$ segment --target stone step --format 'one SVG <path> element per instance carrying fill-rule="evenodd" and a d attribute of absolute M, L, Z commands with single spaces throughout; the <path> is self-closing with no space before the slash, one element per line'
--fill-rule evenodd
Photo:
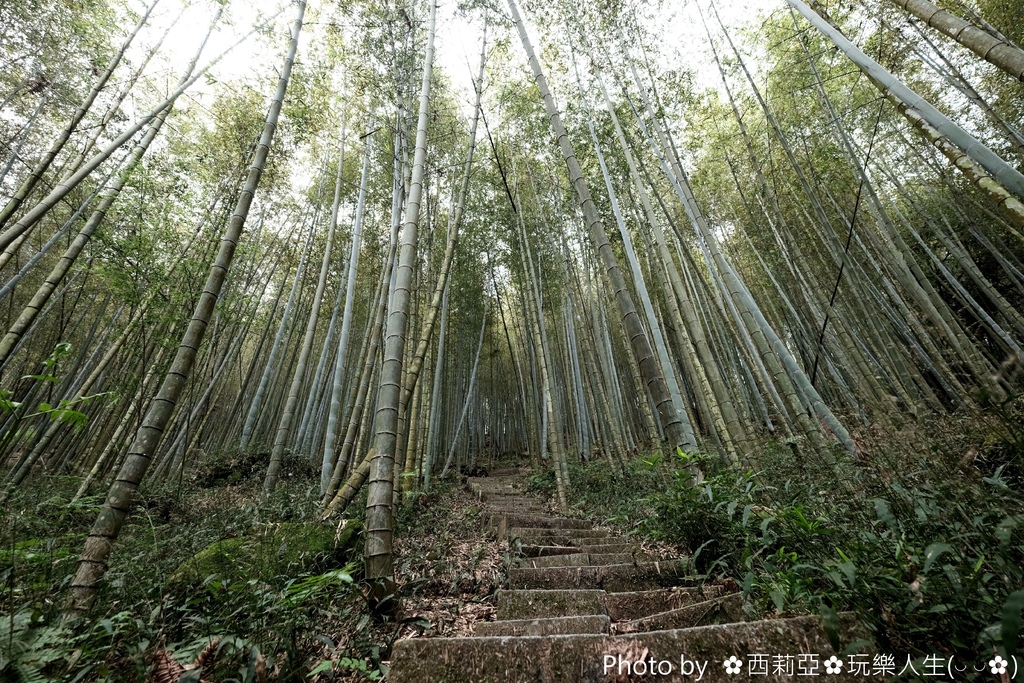
<path fill-rule="evenodd" d="M 578 616 L 486 622 L 477 622 L 474 626 L 474 634 L 479 637 L 498 636 L 544 636 L 582 634 L 607 634 L 610 630 L 610 619 L 605 615 Z"/>
<path fill-rule="evenodd" d="M 505 496 L 489 495 L 484 503 L 490 507 L 501 508 L 530 507 L 545 507 L 543 502 L 537 499 L 514 496 Z"/>
<path fill-rule="evenodd" d="M 591 524 L 582 520 L 549 515 L 530 515 L 518 513 L 507 513 L 502 515 L 492 515 L 492 517 L 505 517 L 505 528 L 512 528 L 578 530 L 590 530 Z M 492 525 L 497 525 L 497 520 L 492 520 Z"/>
<path fill-rule="evenodd" d="M 494 501 L 531 503 L 541 501 L 541 498 L 527 495 L 519 491 L 508 491 L 501 490 L 497 491 L 488 491 L 489 497 Z"/>
<path fill-rule="evenodd" d="M 468 481 L 472 483 L 506 482 L 516 478 L 512 475 L 500 475 L 492 473 L 485 476 L 477 476 L 469 477 Z"/>
<path fill-rule="evenodd" d="M 595 543 L 587 545 L 569 546 L 527 545 L 521 546 L 521 552 L 527 557 L 544 557 L 548 556 L 583 553 L 592 554 L 631 553 L 636 549 L 633 545 L 621 542 L 621 539 L 612 538 L 592 539 Z"/>
<path fill-rule="evenodd" d="M 793 681 L 796 677 L 775 675 L 771 655 L 792 655 L 796 674 L 801 653 L 818 655 L 817 675 L 825 675 L 824 662 L 835 653 L 817 616 L 796 617 L 624 635 L 576 635 L 524 637 L 414 638 L 395 642 L 390 665 L 389 683 L 421 683 L 425 681 L 444 681 L 448 683 L 517 683 L 552 682 L 595 683 L 608 681 L 610 676 L 619 675 L 618 680 L 692 681 L 699 678 L 702 683 L 723 683 L 738 680 Z M 841 616 L 840 646 L 866 639 L 866 633 L 848 613 Z M 766 666 L 766 675 L 751 675 L 746 653 L 769 653 L 759 666 Z M 870 675 L 850 674 L 846 665 L 841 674 L 828 676 L 829 681 L 873 681 Z M 739 678 L 728 675 L 722 663 L 733 655 L 744 662 Z M 659 676 L 643 678 L 648 672 L 632 665 L 652 661 Z"/>
<path fill-rule="evenodd" d="M 516 514 L 542 516 L 549 514 L 546 509 L 538 507 L 519 507 L 493 506 L 485 506 L 482 512 L 488 516 L 495 515 L 501 515 Z"/>
<path fill-rule="evenodd" d="M 509 584 L 511 588 L 530 589 L 601 589 L 611 592 L 637 590 L 646 590 L 678 584 L 682 578 L 683 571 L 679 563 L 655 562 L 642 562 L 597 566 L 532 568 L 526 567 L 513 567 L 509 569 Z"/>
<path fill-rule="evenodd" d="M 515 486 L 519 481 L 518 477 L 504 476 L 499 477 L 472 477 L 467 480 L 467 485 L 471 487 L 495 489 Z"/>
<path fill-rule="evenodd" d="M 488 473 L 488 477 L 521 477 L 524 471 L 517 467 L 500 467 L 492 469 Z"/>
<path fill-rule="evenodd" d="M 495 507 L 544 507 L 543 501 L 536 499 L 511 496 L 489 495 L 486 500 L 486 504 Z"/>
<path fill-rule="evenodd" d="M 608 552 L 607 548 L 614 548 L 624 544 L 624 539 L 616 537 L 554 538 L 548 537 L 538 538 L 524 538 L 508 534 L 509 541 L 518 541 L 521 546 L 525 547 L 566 548 L 576 548 L 571 552 L 582 552 L 581 548 L 601 548 L 592 552 Z"/>
<path fill-rule="evenodd" d="M 502 589 L 496 592 L 496 620 L 522 620 L 548 618 L 563 616 L 588 616 L 605 614 L 604 600 L 605 592 L 600 590 L 516 590 Z"/>
<path fill-rule="evenodd" d="M 595 566 L 601 566 L 634 563 L 650 562 L 650 556 L 635 550 L 628 552 L 619 552 L 615 553 L 603 552 L 589 552 L 590 565 Z"/>
<path fill-rule="evenodd" d="M 630 621 L 617 622 L 614 627 L 615 633 L 630 633 L 688 628 L 708 625 L 747 621 L 749 618 L 743 608 L 743 597 L 739 592 L 729 595 L 697 603 Z"/>
<path fill-rule="evenodd" d="M 596 529 L 589 525 L 579 528 L 540 527 L 526 526 L 511 526 L 510 531 L 542 536 L 547 536 L 558 539 L 561 538 L 602 538 L 610 536 L 610 532 L 604 529 Z"/>
<path fill-rule="evenodd" d="M 471 491 L 479 495 L 495 494 L 512 495 L 518 493 L 512 483 L 492 483 L 470 482 L 467 485 Z"/>
<path fill-rule="evenodd" d="M 485 505 L 482 512 L 489 517 L 493 515 L 502 515 L 515 514 L 537 516 L 544 516 L 549 513 L 545 508 L 537 507 L 521 507 L 489 506 Z"/>
<path fill-rule="evenodd" d="M 606 611 L 612 620 L 617 622 L 633 620 L 675 609 L 683 608 L 690 605 L 721 596 L 725 593 L 721 586 L 706 585 L 702 587 L 678 587 L 641 591 L 607 593 L 604 599 Z"/>
<path fill-rule="evenodd" d="M 481 500 L 488 502 L 527 502 L 536 503 L 537 499 L 526 498 L 519 492 L 513 489 L 506 489 L 494 490 L 482 489 L 475 492 Z"/>
<path fill-rule="evenodd" d="M 576 553 L 572 554 L 550 555 L 542 557 L 524 558 L 520 566 L 537 568 L 542 567 L 580 567 L 630 563 L 634 562 L 634 556 L 630 553 Z"/>
<path fill-rule="evenodd" d="M 557 529 L 526 527 L 513 527 L 508 529 L 507 534 L 509 539 L 518 539 L 525 544 L 536 545 L 587 545 L 594 544 L 594 540 L 608 537 L 610 532 L 594 529 Z"/>
<path fill-rule="evenodd" d="M 518 504 L 496 503 L 489 501 L 482 501 L 482 504 L 485 509 L 492 513 L 519 514 L 528 515 L 548 515 L 548 508 L 539 504 Z"/>
<path fill-rule="evenodd" d="M 607 614 L 613 622 L 625 622 L 644 618 L 716 599 L 726 594 L 723 586 L 707 585 L 700 587 L 672 587 L 645 591 L 611 592 L 589 589 L 546 590 L 514 589 L 499 590 L 496 595 L 496 620 L 526 620 L 559 616 L 564 609 L 566 616 L 597 615 Z"/>

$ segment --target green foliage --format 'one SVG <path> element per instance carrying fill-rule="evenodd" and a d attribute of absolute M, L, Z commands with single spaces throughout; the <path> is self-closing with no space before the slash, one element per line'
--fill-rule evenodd
<path fill-rule="evenodd" d="M 125 610 L 100 619 L 88 626 L 77 630 L 67 625 L 48 621 L 38 610 L 20 609 L 0 620 L 0 679 L 17 683 L 45 683 L 68 680 L 76 683 L 90 674 L 100 680 L 110 680 L 108 668 L 100 662 L 111 653 L 117 640 L 116 635 L 136 628 L 142 623 Z M 68 677 L 67 673 L 79 662 L 85 662 L 74 677 Z"/>
<path fill-rule="evenodd" d="M 824 614 L 853 609 L 872 631 L 882 651 L 920 653 L 951 651 L 970 658 L 991 653 L 993 644 L 1007 652 L 1016 650 L 1024 599 L 1024 508 L 1013 480 L 1006 479 L 1001 467 L 987 477 L 968 478 L 943 468 L 935 458 L 916 459 L 897 476 L 879 466 L 849 468 L 840 482 L 800 462 L 789 447 L 780 444 L 768 447 L 757 459 L 759 469 L 735 472 L 710 459 L 701 459 L 707 478 L 693 488 L 685 455 L 673 463 L 639 459 L 630 462 L 620 477 L 605 461 L 572 471 L 572 503 L 643 535 L 687 548 L 703 577 L 736 577 L 761 612 Z M 536 477 L 531 484 L 535 489 L 548 489 L 547 477 Z M 661 475 L 670 477 L 666 487 Z"/>
<path fill-rule="evenodd" d="M 102 502 L 102 495 L 68 502 L 82 481 L 76 477 L 45 477 L 12 494 L 0 518 L 0 613 L 16 616 L 15 635 L 6 639 L 2 657 L 38 677 L 25 680 L 110 682 L 144 680 L 153 649 L 161 646 L 180 662 L 189 664 L 214 635 L 222 639 L 213 680 L 255 681 L 255 660 L 262 652 L 270 668 L 281 665 L 280 681 L 301 680 L 329 649 L 331 659 L 366 660 L 368 673 L 380 667 L 379 638 L 370 623 L 359 624 L 365 604 L 353 581 L 361 573 L 356 546 L 359 536 L 359 522 L 348 521 L 335 542 L 336 528 L 317 523 L 318 479 L 297 468 L 269 501 L 259 501 L 259 479 L 246 477 L 232 487 L 192 488 L 186 494 L 168 487 L 144 491 L 133 508 L 128 525 L 116 550 L 100 602 L 108 607 L 73 628 L 58 627 L 60 597 L 69 582 L 86 533 Z M 223 569 L 212 569 L 190 581 L 171 584 L 167 579 L 183 564 L 221 539 L 221 549 L 234 543 L 245 550 L 230 556 Z M 324 647 L 325 634 L 348 634 L 347 640 Z M 4 663 L 0 680 L 14 679 L 14 664 Z"/>
<path fill-rule="evenodd" d="M 250 576 L 260 576 L 268 579 L 291 575 L 297 572 L 323 571 L 330 567 L 341 565 L 352 555 L 359 539 L 360 523 L 350 520 L 337 538 L 333 527 L 313 522 L 309 523 L 288 522 L 259 529 L 245 538 L 232 538 L 216 541 L 179 566 L 170 576 L 168 584 L 179 587 L 201 583 L 238 581 Z"/>
<path fill-rule="evenodd" d="M 71 424 L 77 431 L 88 422 L 88 416 L 76 408 L 79 406 L 83 407 L 96 400 L 110 396 L 114 393 L 109 391 L 70 399 L 60 399 L 59 403 L 55 406 L 48 402 L 40 402 L 33 412 L 17 414 L 17 410 L 23 407 L 22 402 L 12 400 L 12 392 L 8 390 L 0 390 L 0 410 L 4 413 L 14 413 L 19 421 L 45 415 L 55 421 Z M 40 373 L 22 376 L 22 380 L 31 380 L 45 384 L 55 384 L 58 380 L 56 369 L 59 361 L 70 353 L 72 346 L 67 342 L 59 342 L 53 351 L 42 363 L 43 369 Z"/>
<path fill-rule="evenodd" d="M 336 660 L 326 660 L 322 661 L 308 673 L 308 677 L 312 677 L 318 674 L 329 672 L 358 672 L 365 675 L 366 678 L 373 681 L 380 680 L 384 674 L 380 668 L 374 668 L 373 664 L 369 664 L 363 659 L 355 659 L 348 657 L 342 657 Z"/>
<path fill-rule="evenodd" d="M 320 575 L 298 574 L 282 588 L 272 588 L 255 579 L 243 583 L 211 582 L 210 587 L 231 610 L 216 618 L 203 613 L 201 601 L 192 600 L 179 604 L 169 597 L 162 609 L 154 610 L 146 620 L 135 616 L 130 610 L 99 618 L 77 630 L 69 626 L 49 624 L 39 612 L 22 608 L 0 622 L 0 678 L 21 683 L 43 683 L 86 680 L 107 681 L 142 680 L 147 670 L 147 654 L 154 645 L 165 648 L 181 664 L 191 663 L 213 638 L 219 639 L 214 670 L 202 672 L 219 680 L 234 680 L 250 683 L 256 681 L 256 661 L 263 653 L 285 648 L 286 655 L 277 659 L 286 673 L 280 680 L 289 680 L 287 675 L 301 672 L 303 661 L 296 651 L 295 631 L 312 626 L 311 613 L 328 614 L 332 611 L 319 609 L 320 602 L 342 603 L 356 596 L 351 587 L 355 564 Z M 178 617 L 191 627 L 179 630 L 180 640 L 164 642 L 176 631 L 168 626 L 169 617 Z M 270 628 L 271 639 L 241 635 L 253 632 L 257 621 Z M 274 666 L 274 656 L 267 656 L 267 666 Z"/>
<path fill-rule="evenodd" d="M 356 563 L 351 563 L 344 568 L 333 570 L 324 573 L 303 578 L 290 580 L 287 585 L 285 591 L 286 597 L 282 602 L 284 606 L 296 607 L 313 598 L 319 597 L 332 588 L 353 584 L 353 573 L 357 567 Z"/>
<path fill-rule="evenodd" d="M 42 683 L 48 680 L 43 672 L 53 663 L 60 660 L 64 653 L 60 646 L 67 636 L 61 629 L 47 625 L 39 620 L 37 615 L 23 610 L 0 620 L 0 673 L 15 683 Z"/>

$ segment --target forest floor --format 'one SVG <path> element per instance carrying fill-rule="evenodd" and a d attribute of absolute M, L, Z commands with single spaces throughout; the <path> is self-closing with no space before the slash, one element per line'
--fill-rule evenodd
<path fill-rule="evenodd" d="M 397 511 L 395 548 L 400 607 L 394 615 L 383 619 L 371 616 L 359 588 L 360 547 L 333 554 L 325 550 L 332 533 L 298 537 L 310 547 L 291 552 L 277 546 L 277 533 L 292 535 L 306 528 L 322 528 L 316 491 L 318 475 L 304 460 L 290 459 L 279 489 L 265 502 L 260 495 L 265 456 L 257 453 L 213 457 L 182 480 L 143 489 L 116 546 L 98 611 L 88 623 L 72 630 L 59 624 L 61 601 L 86 535 L 103 499 L 96 494 L 70 502 L 82 479 L 44 476 L 17 494 L 0 510 L 1 613 L 9 616 L 0 627 L 6 642 L 0 666 L 21 671 L 24 681 L 146 681 L 163 652 L 186 668 L 213 639 L 220 639 L 213 680 L 256 681 L 259 657 L 270 681 L 361 681 L 382 679 L 387 670 L 387 656 L 395 640 L 412 637 L 469 635 L 476 621 L 494 619 L 493 594 L 505 584 L 515 551 L 506 540 L 487 536 L 483 529 L 483 507 L 459 476 Z M 242 539 L 257 552 L 232 556 Z M 361 518 L 362 496 L 351 507 L 350 516 Z"/>
<path fill-rule="evenodd" d="M 259 497 L 265 456 L 250 454 L 214 458 L 181 481 L 143 489 L 116 546 L 98 612 L 86 627 L 72 630 L 59 626 L 60 601 L 103 496 L 94 495 L 69 503 L 81 481 L 78 477 L 42 477 L 12 498 L 0 512 L 0 612 L 12 617 L 0 624 L 0 633 L 11 647 L 0 652 L 0 674 L 14 650 L 19 650 L 25 680 L 37 672 L 43 681 L 143 681 L 160 649 L 185 666 L 216 636 L 221 642 L 214 680 L 254 680 L 256 657 L 263 656 L 270 681 L 378 680 L 387 669 L 383 662 L 394 640 L 419 634 L 453 635 L 470 631 L 474 620 L 487 617 L 494 608 L 486 600 L 501 585 L 509 559 L 508 543 L 482 537 L 479 507 L 459 482 L 446 482 L 397 515 L 396 570 L 402 607 L 396 616 L 382 621 L 371 617 L 359 589 L 360 547 L 333 554 L 327 550 L 334 530 L 318 523 L 317 473 L 302 460 L 288 461 L 282 484 L 268 501 Z M 292 534 L 305 528 L 323 528 L 328 532 L 289 541 L 298 553 L 276 546 L 276 531 Z M 257 549 L 255 556 L 227 557 L 240 539 Z M 353 517 L 361 517 L 362 498 L 351 507 Z"/>
<path fill-rule="evenodd" d="M 266 501 L 260 495 L 265 454 L 215 455 L 179 481 L 144 487 L 117 544 L 97 611 L 87 623 L 72 629 L 59 625 L 60 604 L 88 530 L 102 502 L 102 491 L 70 503 L 81 481 L 78 477 L 40 477 L 0 508 L 0 635 L 7 668 L 20 667 L 23 680 L 93 682 L 144 681 L 158 651 L 188 665 L 215 636 L 220 643 L 213 681 L 255 681 L 261 665 L 273 681 L 362 681 L 383 679 L 393 643 L 406 637 L 470 635 L 476 622 L 494 619 L 494 593 L 505 585 L 517 548 L 484 533 L 484 509 L 459 476 L 398 510 L 396 521 L 396 571 L 401 609 L 385 620 L 370 615 L 359 586 L 360 548 L 332 548 L 336 529 L 319 524 L 318 473 L 301 458 L 287 461 L 281 487 Z M 707 477 L 701 488 L 689 487 L 687 463 L 652 455 L 632 458 L 623 469 L 603 460 L 571 467 L 570 514 L 633 539 L 653 556 L 691 555 L 695 570 L 711 581 L 734 580 L 758 614 L 784 616 L 856 611 L 881 647 L 922 658 L 934 652 L 974 658 L 1020 632 L 1020 606 L 1024 601 L 1024 504 L 1020 498 L 1019 431 L 1011 430 L 1014 439 L 968 438 L 929 445 L 864 440 L 864 457 L 848 466 L 838 484 L 834 472 L 810 466 L 785 444 L 769 445 L 753 468 L 740 472 L 700 458 Z M 555 481 L 550 473 L 523 474 L 529 494 L 552 503 Z M 349 516 L 360 519 L 363 501 L 356 499 Z M 236 547 L 256 548 L 233 557 Z"/>

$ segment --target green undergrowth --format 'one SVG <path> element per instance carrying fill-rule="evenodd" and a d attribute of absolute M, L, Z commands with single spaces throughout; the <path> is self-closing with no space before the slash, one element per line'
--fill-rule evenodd
<path fill-rule="evenodd" d="M 999 649 L 1004 656 L 1020 652 L 1021 610 L 1024 604 L 1024 504 L 1021 493 L 1019 444 L 1003 438 L 995 458 L 974 457 L 966 468 L 963 455 L 969 435 L 961 434 L 938 443 L 909 444 L 885 439 L 853 460 L 841 452 L 832 453 L 837 465 L 804 456 L 789 443 L 769 442 L 737 468 L 707 455 L 647 455 L 633 459 L 621 470 L 604 460 L 571 467 L 570 504 L 592 518 L 639 536 L 670 543 L 689 553 L 695 570 L 708 579 L 730 578 L 738 582 L 760 616 L 820 613 L 829 624 L 838 612 L 853 611 L 871 632 L 880 652 L 905 656 L 957 655 L 961 661 L 977 662 Z M 530 479 L 533 491 L 554 492 L 554 477 L 543 473 Z M 698 465 L 706 477 L 700 485 L 692 486 L 691 468 Z"/>
<path fill-rule="evenodd" d="M 181 664 L 190 664 L 213 637 L 221 639 L 212 680 L 250 682 L 256 680 L 257 661 L 262 658 L 273 681 L 327 681 L 334 675 L 358 672 L 365 681 L 380 678 L 381 647 L 358 586 L 361 575 L 360 525 L 354 520 L 326 525 L 319 522 L 319 473 L 300 458 L 286 458 L 281 485 L 267 501 L 259 495 L 267 454 L 231 453 L 211 457 L 192 473 L 169 485 L 143 487 L 117 542 L 96 611 L 76 626 L 61 626 L 60 610 L 85 537 L 102 503 L 102 493 L 69 503 L 82 480 L 72 477 L 46 477 L 14 495 L 0 514 L 0 680 L 30 683 L 46 681 L 143 681 L 158 649 L 164 649 Z"/>

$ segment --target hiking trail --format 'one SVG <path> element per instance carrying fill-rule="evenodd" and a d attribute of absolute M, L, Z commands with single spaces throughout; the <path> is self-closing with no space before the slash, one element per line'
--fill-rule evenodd
<path fill-rule="evenodd" d="M 750 620 L 737 585 L 710 585 L 688 575 L 686 558 L 666 562 L 649 557 L 630 539 L 596 527 L 588 521 L 550 514 L 541 500 L 523 494 L 524 470 L 507 468 L 469 479 L 467 485 L 484 507 L 485 533 L 506 537 L 523 555 L 508 572 L 508 588 L 495 592 L 496 621 L 476 621 L 472 637 L 409 638 L 395 643 L 388 680 L 394 683 L 445 682 L 500 683 L 564 681 L 678 681 L 797 680 L 798 671 L 813 671 L 832 680 L 868 680 L 868 675 L 850 675 L 847 653 L 836 653 L 818 616 Z M 850 614 L 841 617 L 838 632 L 842 645 L 867 639 Z M 826 666 L 834 654 L 843 663 L 840 671 L 832 675 L 835 665 Z"/>

